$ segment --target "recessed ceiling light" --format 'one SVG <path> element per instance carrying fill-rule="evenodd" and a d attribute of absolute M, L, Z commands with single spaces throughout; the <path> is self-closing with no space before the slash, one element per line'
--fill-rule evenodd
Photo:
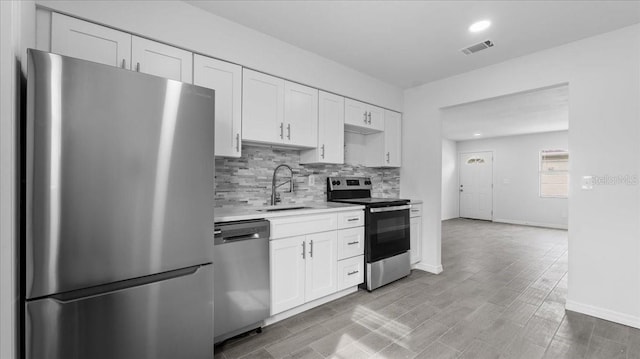
<path fill-rule="evenodd" d="M 478 137 L 482 135 L 481 133 L 474 133 L 473 135 L 474 137 Z"/>
<path fill-rule="evenodd" d="M 485 30 L 490 27 L 491 23 L 489 20 L 484 20 L 473 23 L 468 29 L 469 31 L 475 33 L 475 32 L 479 32 Z"/>

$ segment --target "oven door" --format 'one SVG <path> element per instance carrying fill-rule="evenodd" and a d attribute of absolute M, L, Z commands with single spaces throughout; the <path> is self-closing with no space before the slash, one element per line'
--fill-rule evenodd
<path fill-rule="evenodd" d="M 402 253 L 410 249 L 410 230 L 409 211 L 410 205 L 398 205 L 400 206 L 372 207 L 367 209 L 366 220 L 366 260 L 370 263 Z"/>

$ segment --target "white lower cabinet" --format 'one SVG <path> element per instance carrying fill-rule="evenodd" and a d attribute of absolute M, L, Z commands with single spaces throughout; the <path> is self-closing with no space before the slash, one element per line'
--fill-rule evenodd
<path fill-rule="evenodd" d="M 354 228 L 344 229 L 338 231 L 338 259 L 340 260 L 363 254 L 364 252 L 364 232 L 363 227 L 356 227 Z"/>
<path fill-rule="evenodd" d="M 306 280 L 305 301 L 311 301 L 325 296 L 334 293 L 337 287 L 336 279 L 337 259 L 337 231 L 317 233 L 306 236 L 307 246 L 306 266 L 305 270 Z"/>
<path fill-rule="evenodd" d="M 422 215 L 422 204 L 411 204 L 410 219 L 410 263 L 413 264 L 420 262 L 422 258 Z"/>
<path fill-rule="evenodd" d="M 271 301 L 271 315 L 300 305 L 305 302 L 305 268 L 306 264 L 305 255 L 305 236 L 292 237 L 270 241 Z"/>
<path fill-rule="evenodd" d="M 271 316 L 359 284 L 363 282 L 364 227 L 360 226 L 342 229 L 338 229 L 338 216 L 344 219 L 361 217 L 362 210 L 355 211 L 310 215 L 290 216 L 271 219 L 270 257 L 271 301 Z"/>
<path fill-rule="evenodd" d="M 274 240 L 270 240 L 271 268 L 271 314 L 273 315 L 308 302 L 336 292 L 337 284 L 336 270 L 337 266 L 337 231 L 331 231 Z"/>
<path fill-rule="evenodd" d="M 361 284 L 364 280 L 364 258 L 363 254 L 358 256 L 338 261 L 338 278 L 337 289 L 342 290 L 354 286 Z"/>

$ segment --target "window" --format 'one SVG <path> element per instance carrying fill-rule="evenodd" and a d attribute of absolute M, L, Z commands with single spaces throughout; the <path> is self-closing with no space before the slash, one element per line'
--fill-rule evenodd
<path fill-rule="evenodd" d="M 486 161 L 482 158 L 471 158 L 467 160 L 467 164 L 484 164 L 485 162 Z"/>
<path fill-rule="evenodd" d="M 539 171 L 540 197 L 550 197 L 567 198 L 568 194 L 568 179 L 569 175 L 568 168 L 569 154 L 567 150 L 544 150 L 540 152 L 540 167 Z"/>

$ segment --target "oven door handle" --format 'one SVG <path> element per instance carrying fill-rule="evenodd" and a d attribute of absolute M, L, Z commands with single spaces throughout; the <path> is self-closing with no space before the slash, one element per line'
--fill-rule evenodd
<path fill-rule="evenodd" d="M 400 206 L 384 207 L 370 208 L 370 212 L 373 213 L 385 212 L 394 211 L 407 210 L 411 208 L 411 205 L 404 205 Z"/>

